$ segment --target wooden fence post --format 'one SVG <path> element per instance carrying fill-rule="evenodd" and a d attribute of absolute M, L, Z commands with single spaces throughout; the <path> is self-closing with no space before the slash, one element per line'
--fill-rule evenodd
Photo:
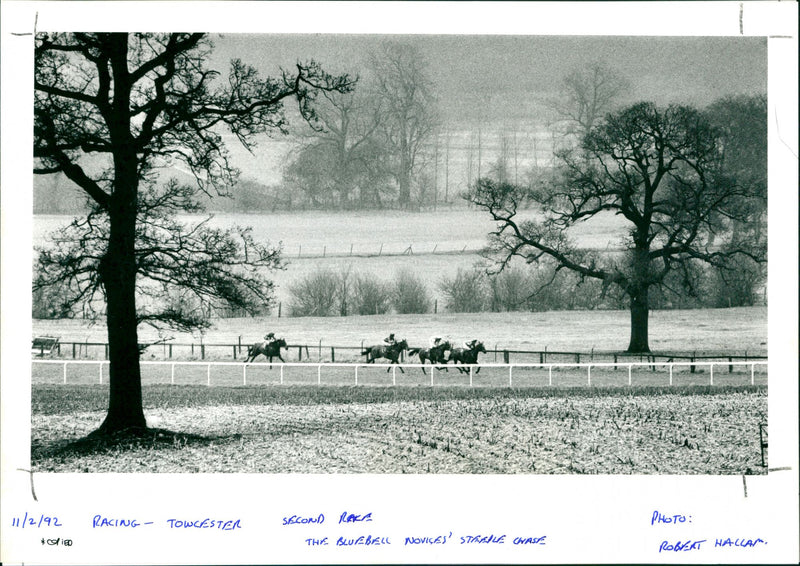
<path fill-rule="evenodd" d="M 509 364 L 509 352 L 508 350 L 504 350 L 503 353 L 504 364 Z"/>

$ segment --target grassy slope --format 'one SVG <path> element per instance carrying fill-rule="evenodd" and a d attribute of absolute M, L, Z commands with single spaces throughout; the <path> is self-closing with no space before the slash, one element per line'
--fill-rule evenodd
<path fill-rule="evenodd" d="M 279 287 L 277 297 L 287 308 L 291 283 L 320 267 L 373 273 L 388 280 L 401 267 L 410 267 L 424 279 L 433 293 L 444 276 L 452 277 L 458 268 L 469 268 L 479 257 L 474 254 L 430 254 L 436 245 L 439 251 L 481 247 L 492 224 L 482 212 L 463 208 L 420 213 L 367 211 L 348 213 L 305 212 L 249 215 L 219 214 L 211 223 L 222 227 L 234 224 L 253 225 L 255 238 L 283 243 L 289 267 L 274 276 Z M 286 336 L 290 343 L 354 346 L 378 341 L 391 332 L 407 338 L 412 345 L 424 344 L 432 334 L 450 335 L 457 340 L 479 338 L 492 348 L 548 350 L 623 350 L 628 346 L 629 314 L 624 311 L 582 312 L 447 314 L 424 316 L 382 316 L 314 319 L 266 318 L 221 320 L 204 336 L 205 343 L 236 343 L 241 335 L 243 342 L 255 342 L 269 329 Z M 689 311 L 654 311 L 651 315 L 651 348 L 655 350 L 731 350 L 761 354 L 767 353 L 767 307 L 740 309 Z M 609 214 L 574 227 L 573 235 L 580 245 L 596 248 L 614 247 L 624 230 L 620 218 Z M 34 335 L 59 335 L 63 340 L 105 342 L 107 332 L 102 324 L 91 327 L 78 321 L 33 321 Z M 387 257 L 296 258 L 300 247 L 304 256 L 321 254 L 325 245 L 328 253 L 348 254 L 352 243 L 355 253 L 376 253 L 382 244 L 387 253 L 400 253 L 411 243 L 416 254 Z M 62 216 L 35 216 L 34 221 L 34 244 L 42 244 L 46 232 L 69 220 Z M 147 327 L 140 330 L 141 341 L 155 340 L 156 334 Z M 180 342 L 199 342 L 199 338 L 171 333 Z"/>
<path fill-rule="evenodd" d="M 271 276 L 277 285 L 276 298 L 286 310 L 291 301 L 290 287 L 316 269 L 325 268 L 371 274 L 388 282 L 400 268 L 412 268 L 426 284 L 432 296 L 443 301 L 438 286 L 443 277 L 453 277 L 459 268 L 468 269 L 480 259 L 474 252 L 485 245 L 488 232 L 494 228 L 486 213 L 475 210 L 457 208 L 432 212 L 366 211 L 330 213 L 318 211 L 244 215 L 240 214 L 217 214 L 210 224 L 224 228 L 236 224 L 252 226 L 255 239 L 282 245 L 284 258 L 288 261 L 287 270 L 274 272 Z M 610 214 L 575 227 L 571 233 L 580 246 L 602 249 L 615 246 L 624 229 L 619 218 Z M 38 215 L 34 217 L 34 245 L 46 244 L 46 234 L 69 221 L 68 216 Z M 403 253 L 410 245 L 415 255 L 391 255 Z M 356 257 L 380 252 L 386 254 L 381 257 Z M 200 217 L 187 217 L 186 222 L 196 222 Z M 468 253 L 452 254 L 465 248 Z M 350 257 L 351 245 L 354 256 Z"/>
<path fill-rule="evenodd" d="M 758 470 L 757 423 L 767 418 L 765 389 L 715 390 L 714 395 L 681 395 L 677 388 L 654 397 L 635 396 L 610 389 L 599 398 L 572 388 L 568 397 L 559 390 L 492 390 L 329 388 L 145 388 L 146 413 L 151 425 L 207 436 L 204 441 L 187 444 L 120 447 L 88 455 L 69 454 L 62 445 L 93 431 L 104 417 L 106 387 L 35 387 L 33 391 L 32 453 L 33 469 L 59 471 L 387 472 L 602 473 L 741 473 Z M 221 320 L 203 337 L 206 343 L 254 342 L 270 329 L 296 343 L 354 346 L 378 341 L 392 331 L 414 345 L 424 343 L 431 334 L 447 334 L 456 339 L 481 338 L 491 348 L 569 350 L 623 350 L 627 345 L 630 315 L 623 311 L 452 314 L 311 319 L 274 318 Z M 487 231 L 471 211 L 394 215 L 393 221 L 368 213 L 349 221 L 318 213 L 240 220 L 273 241 L 283 240 L 288 257 L 302 244 L 305 253 L 319 254 L 324 245 L 330 254 L 385 243 L 387 252 L 400 252 L 411 243 L 416 253 L 478 245 Z M 651 347 L 655 350 L 730 350 L 764 354 L 767 347 L 767 310 L 763 308 L 652 312 Z M 390 277 L 398 266 L 412 266 L 433 289 L 441 278 L 473 263 L 478 256 L 468 254 L 357 258 L 297 259 L 278 278 L 280 300 L 287 301 L 286 289 L 292 281 L 319 266 L 369 271 Z M 105 325 L 89 327 L 78 321 L 33 321 L 34 335 L 51 334 L 66 340 L 106 341 Z M 609 223 L 581 227 L 582 245 L 603 248 L 617 236 L 616 227 Z M 199 341 L 199 336 L 172 334 L 177 341 Z M 155 339 L 155 333 L 143 328 L 142 341 Z M 33 226 L 39 236 L 42 225 Z"/>

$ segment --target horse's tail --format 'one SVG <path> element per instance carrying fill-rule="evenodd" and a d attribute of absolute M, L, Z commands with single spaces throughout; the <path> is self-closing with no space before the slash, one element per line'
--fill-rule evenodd
<path fill-rule="evenodd" d="M 367 348 L 362 350 L 361 353 L 362 356 L 369 355 L 371 349 Z"/>
<path fill-rule="evenodd" d="M 411 348 L 408 350 L 408 354 L 411 355 L 415 355 L 419 353 L 421 349 L 422 348 Z"/>

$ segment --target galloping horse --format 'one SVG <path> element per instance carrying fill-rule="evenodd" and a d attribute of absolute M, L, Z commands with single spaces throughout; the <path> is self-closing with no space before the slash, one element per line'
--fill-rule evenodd
<path fill-rule="evenodd" d="M 483 342 L 477 342 L 471 349 L 461 348 L 455 348 L 451 350 L 450 357 L 454 364 L 460 363 L 463 364 L 477 364 L 478 353 L 485 353 L 486 351 Z M 469 373 L 469 369 L 458 367 L 458 370 L 463 373 Z M 480 371 L 480 367 L 475 370 L 476 375 Z"/>
<path fill-rule="evenodd" d="M 424 364 L 426 360 L 430 360 L 431 364 L 447 364 L 447 358 L 445 358 L 444 352 L 451 350 L 451 345 L 449 341 L 445 341 L 436 346 L 428 348 L 413 348 L 409 350 L 409 355 L 418 354 L 420 359 L 420 363 Z M 424 367 L 420 369 L 426 374 Z M 441 366 L 436 369 L 441 371 Z M 447 367 L 443 369 L 447 372 Z"/>
<path fill-rule="evenodd" d="M 245 363 L 251 363 L 259 355 L 263 355 L 269 359 L 270 365 L 275 356 L 285 363 L 285 360 L 280 356 L 280 348 L 288 348 L 286 341 L 282 337 L 269 343 L 265 342 L 259 342 L 248 348 L 248 356 Z"/>
<path fill-rule="evenodd" d="M 360 354 L 366 356 L 366 363 L 374 363 L 375 358 L 386 358 L 390 360 L 390 364 L 399 364 L 398 360 L 400 353 L 408 348 L 407 340 L 402 340 L 390 345 L 376 345 L 365 348 Z M 400 371 L 404 373 L 403 367 L 400 367 Z M 387 367 L 387 372 L 390 370 Z"/>

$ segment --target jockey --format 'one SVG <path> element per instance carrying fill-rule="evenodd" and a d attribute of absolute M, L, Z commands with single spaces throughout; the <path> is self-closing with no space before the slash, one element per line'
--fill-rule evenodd
<path fill-rule="evenodd" d="M 395 335 L 394 333 L 391 333 L 388 337 L 383 340 L 384 344 L 388 346 L 390 346 L 396 344 Z"/>
<path fill-rule="evenodd" d="M 274 332 L 270 332 L 264 336 L 264 348 L 265 348 L 271 344 L 276 341 L 276 336 L 275 338 Z"/>
<path fill-rule="evenodd" d="M 436 335 L 429 337 L 429 348 L 435 348 L 439 346 L 442 342 L 443 338 L 440 336 Z"/>
<path fill-rule="evenodd" d="M 478 342 L 477 338 L 472 340 L 464 342 L 464 348 L 468 350 L 472 350 Z"/>

